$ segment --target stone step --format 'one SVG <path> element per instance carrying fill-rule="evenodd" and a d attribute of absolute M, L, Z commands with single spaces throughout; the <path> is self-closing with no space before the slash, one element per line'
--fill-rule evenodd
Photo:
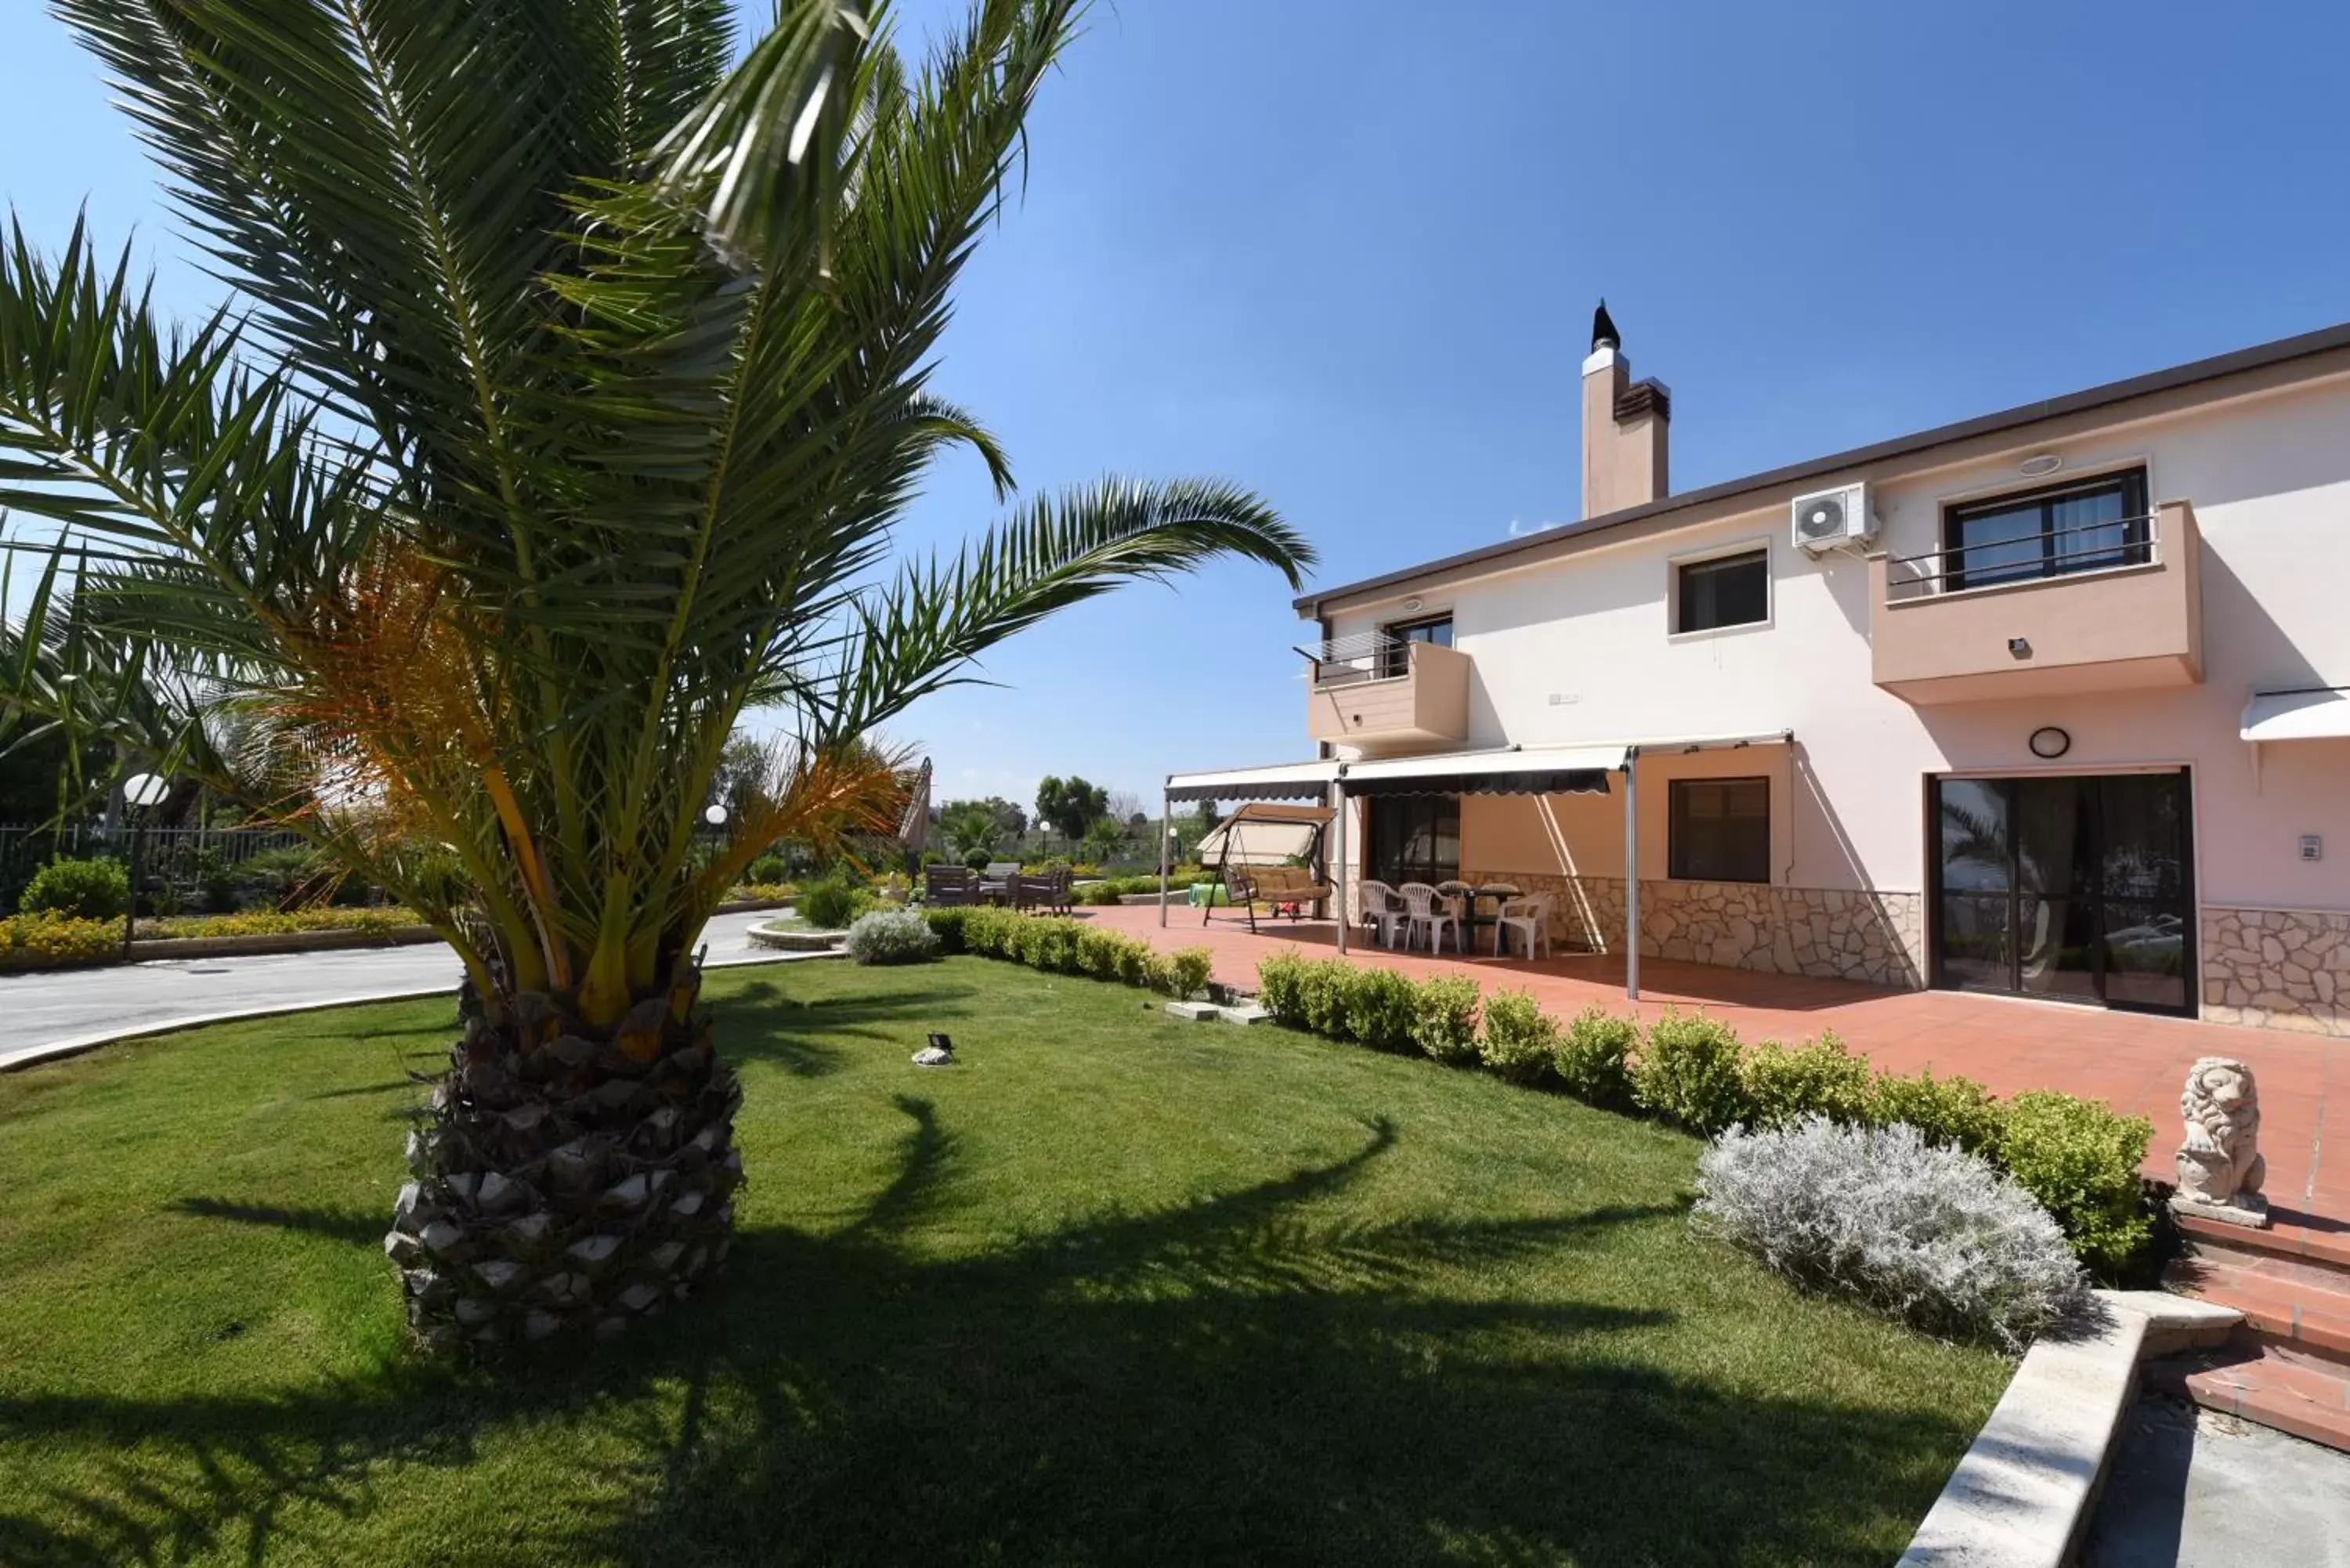
<path fill-rule="evenodd" d="M 2338 1358 L 2350 1374 L 2350 1274 L 2301 1260 L 2254 1253 L 2202 1250 L 2174 1261 L 2165 1271 L 2165 1283 L 2178 1292 L 2243 1313 L 2244 1330 L 2261 1338 L 2321 1357 Z"/>
<path fill-rule="evenodd" d="M 2147 1385 L 2187 1397 L 2198 1405 L 2345 1452 L 2350 1452 L 2350 1364 L 2311 1358 L 2276 1344 L 2239 1344 L 2223 1350 L 2201 1352 L 2150 1362 L 2143 1369 Z"/>
<path fill-rule="evenodd" d="M 2190 1250 L 2253 1253 L 2293 1258 L 2350 1272 L 2350 1225 L 2290 1210 L 2272 1209 L 2272 1225 L 2259 1229 L 2233 1225 L 2192 1215 L 2176 1215 L 2178 1225 Z"/>

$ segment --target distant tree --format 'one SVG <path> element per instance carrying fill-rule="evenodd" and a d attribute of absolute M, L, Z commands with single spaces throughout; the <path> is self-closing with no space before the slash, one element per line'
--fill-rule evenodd
<path fill-rule="evenodd" d="M 1203 834 L 1211 829 L 1221 821 L 1221 814 L 1215 802 L 1211 800 L 1202 800 L 1198 803 L 1197 815 L 1201 830 Z"/>
<path fill-rule="evenodd" d="M 1143 812 L 1141 800 L 1131 790 L 1111 790 L 1106 793 L 1105 814 L 1123 823 L 1149 820 Z"/>
<path fill-rule="evenodd" d="M 1112 857 L 1126 843 L 1127 834 L 1126 826 L 1114 817 L 1104 815 L 1092 824 L 1083 835 L 1083 846 L 1086 857 L 1097 863 Z"/>
<path fill-rule="evenodd" d="M 1049 774 L 1040 781 L 1036 800 L 1037 817 L 1073 842 L 1083 838 L 1094 823 L 1108 814 L 1107 790 L 1073 775 L 1065 780 Z"/>
<path fill-rule="evenodd" d="M 999 837 L 1017 837 L 1027 830 L 1028 816 L 1022 807 L 999 796 L 991 796 L 978 799 L 947 801 L 941 806 L 939 814 L 941 823 L 968 811 L 976 810 L 986 812 L 996 821 Z"/>
<path fill-rule="evenodd" d="M 959 857 L 967 857 L 978 850 L 992 857 L 1003 834 L 999 817 L 979 802 L 951 803 L 941 815 L 941 830 Z"/>
<path fill-rule="evenodd" d="M 741 815 L 755 799 L 756 792 L 771 773 L 773 761 L 767 747 L 740 730 L 733 732 L 722 749 L 719 763 L 712 782 L 710 804 L 725 805 L 731 815 Z"/>

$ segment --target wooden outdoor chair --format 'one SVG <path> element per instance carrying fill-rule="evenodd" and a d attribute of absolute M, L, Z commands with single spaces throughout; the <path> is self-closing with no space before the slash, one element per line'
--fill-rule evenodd
<path fill-rule="evenodd" d="M 968 905 L 973 902 L 976 896 L 976 877 L 968 867 L 934 863 L 924 867 L 924 902 L 930 907 L 948 907 Z"/>

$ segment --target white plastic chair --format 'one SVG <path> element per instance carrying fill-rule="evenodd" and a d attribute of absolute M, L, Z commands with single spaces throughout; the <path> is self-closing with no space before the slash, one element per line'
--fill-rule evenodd
<path fill-rule="evenodd" d="M 1537 943 L 1544 956 L 1550 952 L 1550 923 L 1551 903 L 1549 895 L 1539 893 L 1504 900 L 1496 913 L 1494 929 L 1494 950 L 1496 957 L 1504 955 L 1506 935 L 1513 930 L 1523 936 L 1528 961 L 1535 957 Z"/>
<path fill-rule="evenodd" d="M 1358 923 L 1376 929 L 1380 946 L 1394 947 L 1397 929 L 1404 920 L 1403 911 L 1398 907 L 1395 890 L 1383 881 L 1366 879 L 1358 882 Z"/>
<path fill-rule="evenodd" d="M 1402 884 L 1397 890 L 1404 900 L 1406 944 L 1409 948 L 1416 935 L 1424 928 L 1428 930 L 1430 953 L 1440 952 L 1445 929 L 1451 929 L 1457 951 L 1463 951 L 1461 922 L 1455 905 L 1442 898 L 1434 887 L 1419 881 Z"/>

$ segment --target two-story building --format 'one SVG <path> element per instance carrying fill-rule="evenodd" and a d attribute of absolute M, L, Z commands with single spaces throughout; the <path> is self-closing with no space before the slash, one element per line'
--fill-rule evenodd
<path fill-rule="evenodd" d="M 1584 521 L 1305 595 L 1296 608 L 1314 624 L 1306 733 L 1320 753 L 1289 764 L 1171 776 L 1170 798 L 1310 798 L 1342 805 L 1331 837 L 1342 883 L 1461 878 L 1552 891 L 1555 936 L 1568 947 L 1891 984 L 1976 990 L 2350 1034 L 2350 325 L 2285 340 L 1679 494 L 1669 486 L 1669 392 L 1636 380 L 1603 307 L 1582 377 Z"/>

